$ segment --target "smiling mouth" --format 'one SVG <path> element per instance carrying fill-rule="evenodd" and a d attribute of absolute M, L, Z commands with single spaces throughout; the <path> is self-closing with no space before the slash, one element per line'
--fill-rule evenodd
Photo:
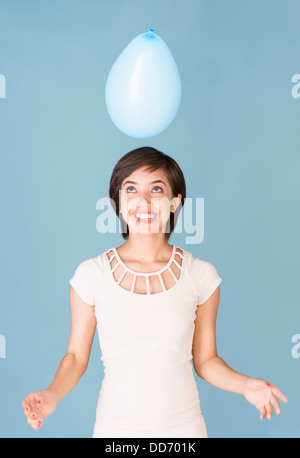
<path fill-rule="evenodd" d="M 133 214 L 133 215 L 138 222 L 147 223 L 151 222 L 155 220 L 157 215 L 154 213 L 141 212 L 137 212 Z"/>

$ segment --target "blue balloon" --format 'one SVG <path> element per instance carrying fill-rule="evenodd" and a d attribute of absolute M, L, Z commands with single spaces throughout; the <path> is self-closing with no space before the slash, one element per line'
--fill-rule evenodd
<path fill-rule="evenodd" d="M 106 84 L 105 93 L 106 106 L 113 123 L 124 133 L 132 137 L 139 138 L 152 137 L 160 133 L 168 127 L 176 116 L 181 101 L 181 84 L 180 75 L 175 61 L 169 49 L 163 39 L 156 34 L 154 29 L 149 29 L 147 33 L 140 34 L 133 39 L 116 59 L 109 73 Z"/>

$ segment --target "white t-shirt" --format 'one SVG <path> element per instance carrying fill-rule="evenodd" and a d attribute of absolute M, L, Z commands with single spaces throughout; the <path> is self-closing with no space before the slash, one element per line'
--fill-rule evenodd
<path fill-rule="evenodd" d="M 97 408 L 93 437 L 207 437 L 206 428 L 201 411 L 198 390 L 192 370 L 192 346 L 197 306 L 205 303 L 222 281 L 216 269 L 211 263 L 192 256 L 191 252 L 174 245 L 172 254 L 168 263 L 159 271 L 148 273 L 140 273 L 129 268 L 121 259 L 115 247 L 80 263 L 69 282 L 83 300 L 89 305 L 94 307 L 104 371 Z"/>

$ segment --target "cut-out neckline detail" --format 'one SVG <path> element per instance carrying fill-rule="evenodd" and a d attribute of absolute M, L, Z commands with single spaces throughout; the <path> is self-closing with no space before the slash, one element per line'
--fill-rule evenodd
<path fill-rule="evenodd" d="M 115 247 L 112 248 L 105 252 L 105 255 L 108 261 L 110 270 L 115 284 L 130 293 L 140 295 L 153 295 L 162 293 L 174 287 L 179 281 L 182 275 L 182 267 L 184 254 L 181 248 L 173 244 L 172 254 L 167 264 L 159 270 L 152 272 L 138 272 L 128 267 L 121 259 Z M 119 271 L 119 275 L 116 279 L 115 271 Z M 144 291 L 142 292 L 136 292 L 135 288 Z M 179 257 L 178 261 L 174 258 L 177 254 Z M 108 255 L 109 252 L 113 253 L 109 258 Z M 173 264 L 175 268 L 175 274 L 172 268 Z M 112 260 L 116 261 L 112 267 Z M 143 284 L 141 289 L 141 279 Z M 124 285 L 121 284 L 124 279 Z"/>

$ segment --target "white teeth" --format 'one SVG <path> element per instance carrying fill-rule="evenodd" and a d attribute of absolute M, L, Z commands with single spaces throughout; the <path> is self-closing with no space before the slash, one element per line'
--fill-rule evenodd
<path fill-rule="evenodd" d="M 151 214 L 149 217 L 148 214 L 143 214 L 137 213 L 133 215 L 136 216 L 134 217 L 141 219 L 153 219 L 157 216 L 155 214 Z"/>

